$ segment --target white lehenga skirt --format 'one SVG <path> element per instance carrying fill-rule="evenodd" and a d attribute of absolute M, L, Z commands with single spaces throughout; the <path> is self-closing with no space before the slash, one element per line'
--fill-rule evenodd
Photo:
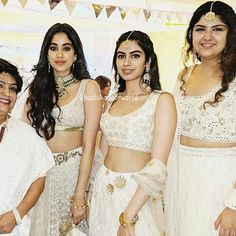
<path fill-rule="evenodd" d="M 80 147 L 71 151 L 63 153 L 54 153 L 55 166 L 49 171 L 46 178 L 46 182 L 44 191 L 41 196 L 39 200 L 33 209 L 32 214 L 32 222 L 30 234 L 32 236 L 59 236 L 59 229 L 60 225 L 66 221 L 69 217 L 70 203 L 70 199 L 74 192 L 77 181 L 79 166 L 80 162 L 80 158 L 82 154 L 82 147 Z"/>
<path fill-rule="evenodd" d="M 172 209 L 170 209 L 170 213 L 174 214 L 176 213 L 176 222 L 169 222 L 169 236 L 218 236 L 219 232 L 214 229 L 214 223 L 219 215 L 225 207 L 224 205 L 224 201 L 227 197 L 229 190 L 233 187 L 236 180 L 236 148 L 193 148 L 180 145 L 178 168 L 179 170 L 179 174 L 177 186 L 178 190 L 178 201 L 174 203 L 172 201 Z M 168 193 L 171 194 L 171 188 Z"/>
<path fill-rule="evenodd" d="M 119 216 L 126 208 L 128 204 L 135 192 L 138 186 L 134 178 L 134 173 L 122 173 L 114 172 L 108 169 L 103 165 L 98 171 L 95 180 L 91 202 L 90 212 L 89 217 L 89 236 L 116 236 L 119 226 Z M 160 232 L 159 228 L 159 224 L 163 226 L 164 219 L 163 216 L 162 201 L 157 201 L 149 200 L 140 211 L 138 214 L 139 220 L 135 227 L 135 236 L 156 236 L 165 235 Z"/>

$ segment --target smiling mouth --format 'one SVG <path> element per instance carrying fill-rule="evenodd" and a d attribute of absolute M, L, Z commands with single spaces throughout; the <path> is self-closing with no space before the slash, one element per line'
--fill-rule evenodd
<path fill-rule="evenodd" d="M 0 103 L 2 104 L 9 105 L 11 102 L 9 99 L 1 98 L 0 99 Z"/>
<path fill-rule="evenodd" d="M 216 45 L 212 43 L 202 43 L 201 46 L 205 48 L 210 48 Z"/>

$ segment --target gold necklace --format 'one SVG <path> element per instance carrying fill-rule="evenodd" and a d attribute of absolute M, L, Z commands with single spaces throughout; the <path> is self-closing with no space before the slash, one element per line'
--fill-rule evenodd
<path fill-rule="evenodd" d="M 59 76 L 55 78 L 56 86 L 56 88 L 58 92 L 59 97 L 61 97 L 65 94 L 66 90 L 66 86 L 67 87 L 72 84 L 76 83 L 78 81 L 74 76 L 72 73 L 64 77 Z"/>
<path fill-rule="evenodd" d="M 0 125 L 1 129 L 0 130 L 0 144 L 2 141 L 7 127 L 8 119 L 7 117 L 7 119 L 7 120 Z"/>

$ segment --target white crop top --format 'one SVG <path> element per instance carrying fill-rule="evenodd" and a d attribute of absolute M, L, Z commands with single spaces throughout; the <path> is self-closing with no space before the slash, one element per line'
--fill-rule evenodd
<path fill-rule="evenodd" d="M 120 116 L 114 116 L 109 114 L 109 107 L 103 114 L 100 122 L 100 126 L 103 133 L 107 141 L 109 146 L 119 147 L 121 148 L 150 153 L 151 151 L 152 142 L 153 138 L 154 120 L 156 105 L 157 100 L 161 92 L 152 92 L 148 97 L 143 105 L 138 109 L 128 114 Z"/>
<path fill-rule="evenodd" d="M 82 79 L 80 86 L 76 95 L 72 100 L 71 102 L 65 105 L 60 107 L 61 111 L 60 116 L 59 113 L 60 112 L 58 108 L 54 108 L 53 111 L 53 115 L 56 121 L 55 131 L 56 130 L 67 130 L 80 129 L 82 130 L 84 126 L 84 91 L 86 86 L 89 79 L 84 79 L 83 81 Z M 58 116 L 59 114 L 59 118 L 57 118 Z"/>
<path fill-rule="evenodd" d="M 222 101 L 218 103 L 213 106 L 206 104 L 204 109 L 203 105 L 205 101 L 214 101 L 214 96 L 221 86 L 220 83 L 209 93 L 203 96 L 180 96 L 181 110 L 181 127 L 180 134 L 191 138 L 205 140 L 210 142 L 229 143 L 236 143 L 236 78 L 229 86 L 228 90 L 222 94 L 224 97 Z"/>

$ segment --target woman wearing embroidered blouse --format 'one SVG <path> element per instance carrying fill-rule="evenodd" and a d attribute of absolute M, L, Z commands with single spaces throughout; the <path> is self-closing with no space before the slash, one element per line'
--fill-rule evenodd
<path fill-rule="evenodd" d="M 37 201 L 44 188 L 46 172 L 54 165 L 52 154 L 45 141 L 37 135 L 32 127 L 25 123 L 12 117 L 10 113 L 15 104 L 18 92 L 20 92 L 23 82 L 16 67 L 4 59 L 0 58 L 0 183 L 0 235 L 17 236 L 28 236 L 30 228 L 30 218 L 28 213 Z"/>
<path fill-rule="evenodd" d="M 104 165 L 99 170 L 96 176 L 91 203 L 89 219 L 90 231 L 91 236 L 103 235 L 104 236 L 159 236 L 163 231 L 163 212 L 161 200 L 166 177 L 166 164 L 174 135 L 176 123 L 176 112 L 173 98 L 170 94 L 162 92 L 159 78 L 157 58 L 153 48 L 153 44 L 147 34 L 139 31 L 130 31 L 121 35 L 116 43 L 116 47 L 113 59 L 113 66 L 115 71 L 116 83 L 120 86 L 118 92 L 112 101 L 108 101 L 107 108 L 102 116 L 100 125 L 103 133 L 101 149 L 105 157 Z"/>
<path fill-rule="evenodd" d="M 77 33 L 70 25 L 57 23 L 48 30 L 44 38 L 38 63 L 34 68 L 35 74 L 34 80 L 29 87 L 29 96 L 26 103 L 25 110 L 26 117 L 24 119 L 29 121 L 39 135 L 44 137 L 48 145 L 54 154 L 55 166 L 49 173 L 46 182 L 45 189 L 34 212 L 33 218 L 34 222 L 31 232 L 31 236 L 44 235 L 58 236 L 60 227 L 66 223 L 70 214 L 70 216 L 77 225 L 81 220 L 86 218 L 87 201 L 86 198 L 86 187 L 88 182 L 93 161 L 94 151 L 96 138 L 102 107 L 99 85 L 90 78 L 85 59 L 81 42 Z"/>
<path fill-rule="evenodd" d="M 167 201 L 169 220 L 169 235 L 194 236 L 202 235 L 207 236 L 227 236 L 236 235 L 236 191 L 235 187 L 236 175 L 236 82 L 235 77 L 236 71 L 235 67 L 236 61 L 236 16 L 234 10 L 228 5 L 219 1 L 203 3 L 195 12 L 186 33 L 186 49 L 185 66 L 191 56 L 199 61 L 192 67 L 185 67 L 178 80 L 175 93 L 179 117 L 178 139 L 177 148 L 179 148 L 177 157 L 170 158 Z"/>

